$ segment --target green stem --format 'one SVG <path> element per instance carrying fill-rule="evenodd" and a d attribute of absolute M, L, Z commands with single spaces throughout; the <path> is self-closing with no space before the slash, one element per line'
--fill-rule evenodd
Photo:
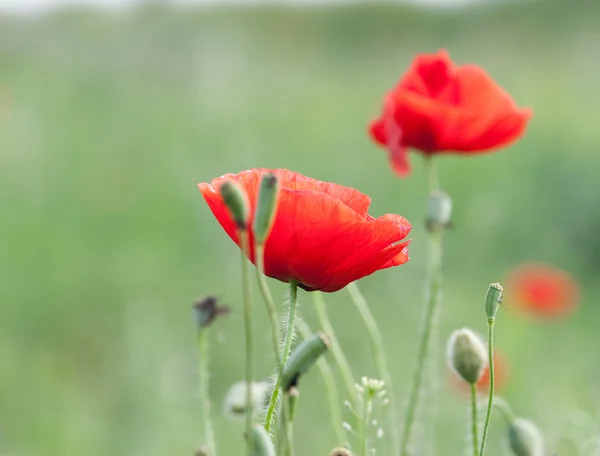
<path fill-rule="evenodd" d="M 495 319 L 491 318 L 488 321 L 488 356 L 489 378 L 489 388 L 488 403 L 486 413 L 480 450 L 479 452 L 479 456 L 483 456 L 485 451 L 485 447 L 490 423 L 493 404 L 495 384 L 493 354 L 493 335 Z"/>
<path fill-rule="evenodd" d="M 388 406 L 389 434 L 393 440 L 394 453 L 398 447 L 398 437 L 395 431 L 395 427 L 399 421 L 396 413 L 392 381 L 392 377 L 387 364 L 381 333 L 365 299 L 354 281 L 346 287 L 367 329 L 370 341 L 371 349 L 379 376 L 385 383 L 388 396 L 390 403 Z"/>
<path fill-rule="evenodd" d="M 363 407 L 363 413 L 361 421 L 360 446 L 359 456 L 368 456 L 368 425 L 370 417 L 370 412 L 372 407 L 372 403 L 370 398 L 365 397 Z"/>
<path fill-rule="evenodd" d="M 422 393 L 425 366 L 429 355 L 430 342 L 434 328 L 440 302 L 440 293 L 442 277 L 441 267 L 442 263 L 442 249 L 443 227 L 436 227 L 428 231 L 429 242 L 427 279 L 428 285 L 425 319 L 418 346 L 417 358 L 413 373 L 407 408 L 405 414 L 400 449 L 401 456 L 409 456 L 408 450 L 417 410 Z M 427 158 L 426 163 L 428 190 L 430 195 L 437 190 L 438 183 L 432 158 Z"/>
<path fill-rule="evenodd" d="M 285 426 L 286 430 L 285 449 L 285 456 L 292 456 L 293 452 L 293 426 L 295 415 L 296 408 L 299 397 L 298 392 L 296 391 L 292 394 L 288 394 L 284 401 L 286 410 L 285 415 Z"/>
<path fill-rule="evenodd" d="M 473 456 L 478 456 L 478 429 L 477 406 L 477 386 L 475 382 L 470 385 L 471 394 L 471 398 L 472 428 Z"/>
<path fill-rule="evenodd" d="M 208 367 L 209 363 L 208 354 L 208 344 L 206 331 L 201 328 L 198 334 L 199 364 L 199 379 L 200 397 L 202 409 L 203 422 L 205 443 L 207 447 L 208 451 L 211 456 L 216 456 L 216 446 L 213 427 L 211 417 L 211 412 L 209 390 L 209 372 Z"/>
<path fill-rule="evenodd" d="M 329 337 L 331 341 L 331 351 L 342 377 L 348 395 L 348 399 L 354 410 L 357 410 L 357 393 L 350 366 L 344 354 L 338 341 L 333 327 L 327 313 L 324 301 L 320 292 L 313 292 L 313 300 L 318 319 L 322 329 Z"/>
<path fill-rule="evenodd" d="M 516 418 L 515 414 L 513 413 L 508 404 L 505 400 L 497 396 L 493 398 L 493 404 L 496 408 L 509 426 Z"/>
<path fill-rule="evenodd" d="M 241 251 L 243 295 L 244 309 L 245 339 L 245 354 L 246 358 L 245 363 L 246 402 L 245 417 L 247 441 L 247 453 L 251 454 L 253 446 L 252 437 L 253 439 L 253 420 L 252 393 L 253 363 L 253 333 L 252 310 L 252 301 L 250 283 L 250 277 L 248 265 L 247 255 L 249 248 L 249 237 L 246 231 L 240 231 L 241 247 Z"/>
<path fill-rule="evenodd" d="M 266 305 L 270 320 L 273 346 L 276 363 L 279 374 L 280 376 L 284 367 L 281 362 L 280 347 L 280 338 L 279 319 L 278 312 L 268 286 L 264 273 L 264 246 L 260 245 L 255 245 L 255 257 L 258 282 L 261 293 Z"/>
<path fill-rule="evenodd" d="M 325 384 L 326 392 L 331 416 L 331 420 L 337 440 L 337 444 L 341 446 L 347 443 L 347 439 L 346 432 L 342 424 L 343 422 L 339 407 L 341 403 L 339 398 L 333 373 L 325 357 L 321 357 L 316 363 Z M 303 338 L 306 339 L 310 338 L 312 334 L 311 330 L 305 322 L 301 321 L 299 323 L 299 330 Z"/>
<path fill-rule="evenodd" d="M 281 365 L 285 366 L 290 353 L 294 335 L 296 321 L 297 307 L 297 296 L 298 286 L 296 282 L 290 282 L 290 297 L 288 319 L 281 358 Z M 265 431 L 270 432 L 272 422 L 280 390 L 282 368 L 277 375 L 276 381 L 270 398 L 264 425 Z"/>

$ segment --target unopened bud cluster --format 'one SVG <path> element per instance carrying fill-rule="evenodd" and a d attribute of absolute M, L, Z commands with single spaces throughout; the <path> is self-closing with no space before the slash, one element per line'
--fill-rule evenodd
<path fill-rule="evenodd" d="M 481 339 L 471 330 L 467 328 L 463 328 L 452 333 L 447 344 L 447 361 L 449 366 L 453 370 L 469 384 L 474 384 L 479 381 L 487 364 L 487 351 L 485 346 Z"/>

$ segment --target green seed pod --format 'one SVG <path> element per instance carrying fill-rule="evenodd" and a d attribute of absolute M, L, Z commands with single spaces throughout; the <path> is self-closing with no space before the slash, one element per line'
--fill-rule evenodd
<path fill-rule="evenodd" d="M 294 350 L 287 362 L 283 372 L 281 386 L 284 391 L 288 391 L 292 387 L 297 385 L 299 377 L 308 371 L 309 369 L 330 346 L 330 339 L 323 333 L 316 333 L 311 338 L 304 341 Z"/>
<path fill-rule="evenodd" d="M 263 427 L 258 425 L 253 428 L 251 439 L 252 445 L 251 450 L 249 454 L 252 456 L 276 456 L 275 448 L 269 436 Z"/>
<path fill-rule="evenodd" d="M 427 225 L 430 230 L 439 230 L 440 228 L 444 228 L 450 225 L 450 221 L 452 212 L 452 201 L 446 193 L 438 190 L 434 192 L 429 196 L 427 204 Z"/>
<path fill-rule="evenodd" d="M 543 456 L 543 438 L 540 431 L 534 423 L 528 420 L 521 418 L 517 418 L 510 424 L 508 432 L 509 445 L 512 451 L 515 456 Z"/>
<path fill-rule="evenodd" d="M 253 226 L 255 243 L 259 245 L 263 244 L 268 236 L 272 227 L 275 217 L 279 191 L 279 185 L 276 176 L 272 172 L 264 175 L 261 182 Z"/>
<path fill-rule="evenodd" d="M 473 384 L 478 382 L 482 375 L 487 362 L 487 353 L 485 345 L 477 335 L 471 330 L 467 328 L 463 328 L 452 333 L 447 344 L 447 359 L 449 366 L 469 384 Z"/>
<path fill-rule="evenodd" d="M 233 180 L 228 180 L 220 186 L 219 191 L 233 219 L 240 230 L 246 230 L 248 223 L 249 206 L 247 197 L 243 190 Z"/>
<path fill-rule="evenodd" d="M 498 308 L 502 301 L 503 287 L 498 283 L 493 283 L 489 285 L 486 297 L 486 312 L 489 319 L 494 319 L 496 315 Z"/>

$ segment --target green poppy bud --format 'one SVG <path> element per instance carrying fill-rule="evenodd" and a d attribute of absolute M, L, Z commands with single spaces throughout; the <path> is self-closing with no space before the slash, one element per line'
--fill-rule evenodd
<path fill-rule="evenodd" d="M 447 344 L 447 360 L 450 367 L 469 384 L 474 384 L 479 381 L 487 364 L 487 351 L 485 346 L 481 339 L 471 330 L 467 328 L 463 328 L 452 333 Z"/>
<path fill-rule="evenodd" d="M 498 283 L 491 283 L 489 286 L 486 297 L 486 312 L 489 319 L 494 319 L 496 315 L 498 307 L 501 304 L 502 300 L 503 287 Z"/>
<path fill-rule="evenodd" d="M 540 431 L 534 423 L 528 420 L 521 418 L 517 418 L 510 424 L 508 432 L 509 445 L 512 451 L 515 456 L 543 456 L 543 438 Z"/>
<path fill-rule="evenodd" d="M 253 226 L 254 236 L 255 243 L 259 245 L 264 243 L 269 234 L 272 227 L 275 216 L 279 190 L 279 185 L 276 176 L 272 172 L 264 175 L 261 182 Z"/>
<path fill-rule="evenodd" d="M 247 230 L 249 209 L 248 200 L 246 195 L 239 185 L 232 180 L 227 180 L 219 187 L 219 191 L 224 202 L 237 226 L 241 230 Z"/>

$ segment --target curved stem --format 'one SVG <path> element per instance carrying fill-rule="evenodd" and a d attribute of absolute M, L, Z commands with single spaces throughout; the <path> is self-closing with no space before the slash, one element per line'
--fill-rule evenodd
<path fill-rule="evenodd" d="M 296 282 L 290 282 L 290 297 L 288 319 L 281 358 L 281 365 L 285 366 L 291 350 L 291 346 L 293 341 L 295 328 L 297 309 L 297 295 L 298 287 Z M 272 422 L 280 391 L 281 377 L 282 368 L 277 375 L 276 381 L 270 398 L 264 425 L 265 431 L 270 432 Z"/>
<path fill-rule="evenodd" d="M 249 273 L 247 256 L 246 255 L 249 250 L 249 237 L 246 231 L 240 232 L 241 246 L 242 277 L 244 309 L 245 337 L 245 375 L 246 391 L 245 389 L 246 398 L 245 419 L 247 440 L 247 451 L 249 455 L 253 447 L 253 420 L 252 393 L 253 361 L 253 334 L 252 311 L 252 304 Z"/>
<path fill-rule="evenodd" d="M 473 456 L 478 456 L 478 429 L 477 406 L 477 386 L 475 382 L 470 385 L 471 394 L 471 398 L 472 428 Z"/>
<path fill-rule="evenodd" d="M 341 446 L 347 443 L 347 437 L 342 422 L 343 424 L 342 416 L 339 407 L 341 403 L 338 394 L 333 373 L 325 357 L 320 357 L 317 362 L 317 366 L 324 381 L 331 416 L 331 420 L 337 440 L 337 444 Z M 303 338 L 304 339 L 308 339 L 312 334 L 311 330 L 305 322 L 301 321 L 299 323 L 299 330 Z"/>
<path fill-rule="evenodd" d="M 216 446 L 213 427 L 211 417 L 211 412 L 209 390 L 209 374 L 208 367 L 209 363 L 208 354 L 208 344 L 206 331 L 201 329 L 198 334 L 199 364 L 199 382 L 200 396 L 202 411 L 205 443 L 207 447 L 208 451 L 211 456 L 216 456 Z"/>
<path fill-rule="evenodd" d="M 346 287 L 350 295 L 366 326 L 370 341 L 371 349 L 379 376 L 385 383 L 390 403 L 388 406 L 389 434 L 393 440 L 393 447 L 395 453 L 398 447 L 398 439 L 395 427 L 399 421 L 396 413 L 392 381 L 392 377 L 387 364 L 381 333 L 365 299 L 354 281 Z"/>
<path fill-rule="evenodd" d="M 422 391 L 425 366 L 429 354 L 430 342 L 434 328 L 440 302 L 440 293 L 442 277 L 441 267 L 442 263 L 442 249 L 443 227 L 437 227 L 429 230 L 428 266 L 427 275 L 428 281 L 425 319 L 418 346 L 417 358 L 413 373 L 407 408 L 405 414 L 400 449 L 401 456 L 409 456 L 408 448 Z M 428 187 L 429 195 L 437 190 L 438 183 L 432 158 L 427 158 L 426 165 Z"/>
<path fill-rule="evenodd" d="M 281 362 L 280 349 L 280 339 L 279 318 L 277 310 L 264 275 L 264 246 L 260 245 L 255 245 L 255 256 L 258 284 L 264 301 L 266 305 L 270 320 L 272 336 L 272 341 L 277 368 L 280 376 L 284 367 Z"/>
<path fill-rule="evenodd" d="M 326 310 L 324 301 L 320 292 L 315 291 L 313 294 L 313 300 L 318 319 L 322 329 L 329 337 L 331 341 L 331 351 L 343 379 L 344 384 L 348 394 L 348 398 L 355 411 L 357 408 L 357 394 L 350 366 L 342 350 Z"/>
<path fill-rule="evenodd" d="M 480 450 L 479 452 L 479 456 L 483 456 L 485 451 L 485 447 L 490 423 L 493 404 L 495 384 L 493 354 L 493 338 L 494 324 L 495 320 L 492 318 L 488 320 L 488 352 L 489 374 L 489 388 L 488 403 L 486 413 Z"/>

